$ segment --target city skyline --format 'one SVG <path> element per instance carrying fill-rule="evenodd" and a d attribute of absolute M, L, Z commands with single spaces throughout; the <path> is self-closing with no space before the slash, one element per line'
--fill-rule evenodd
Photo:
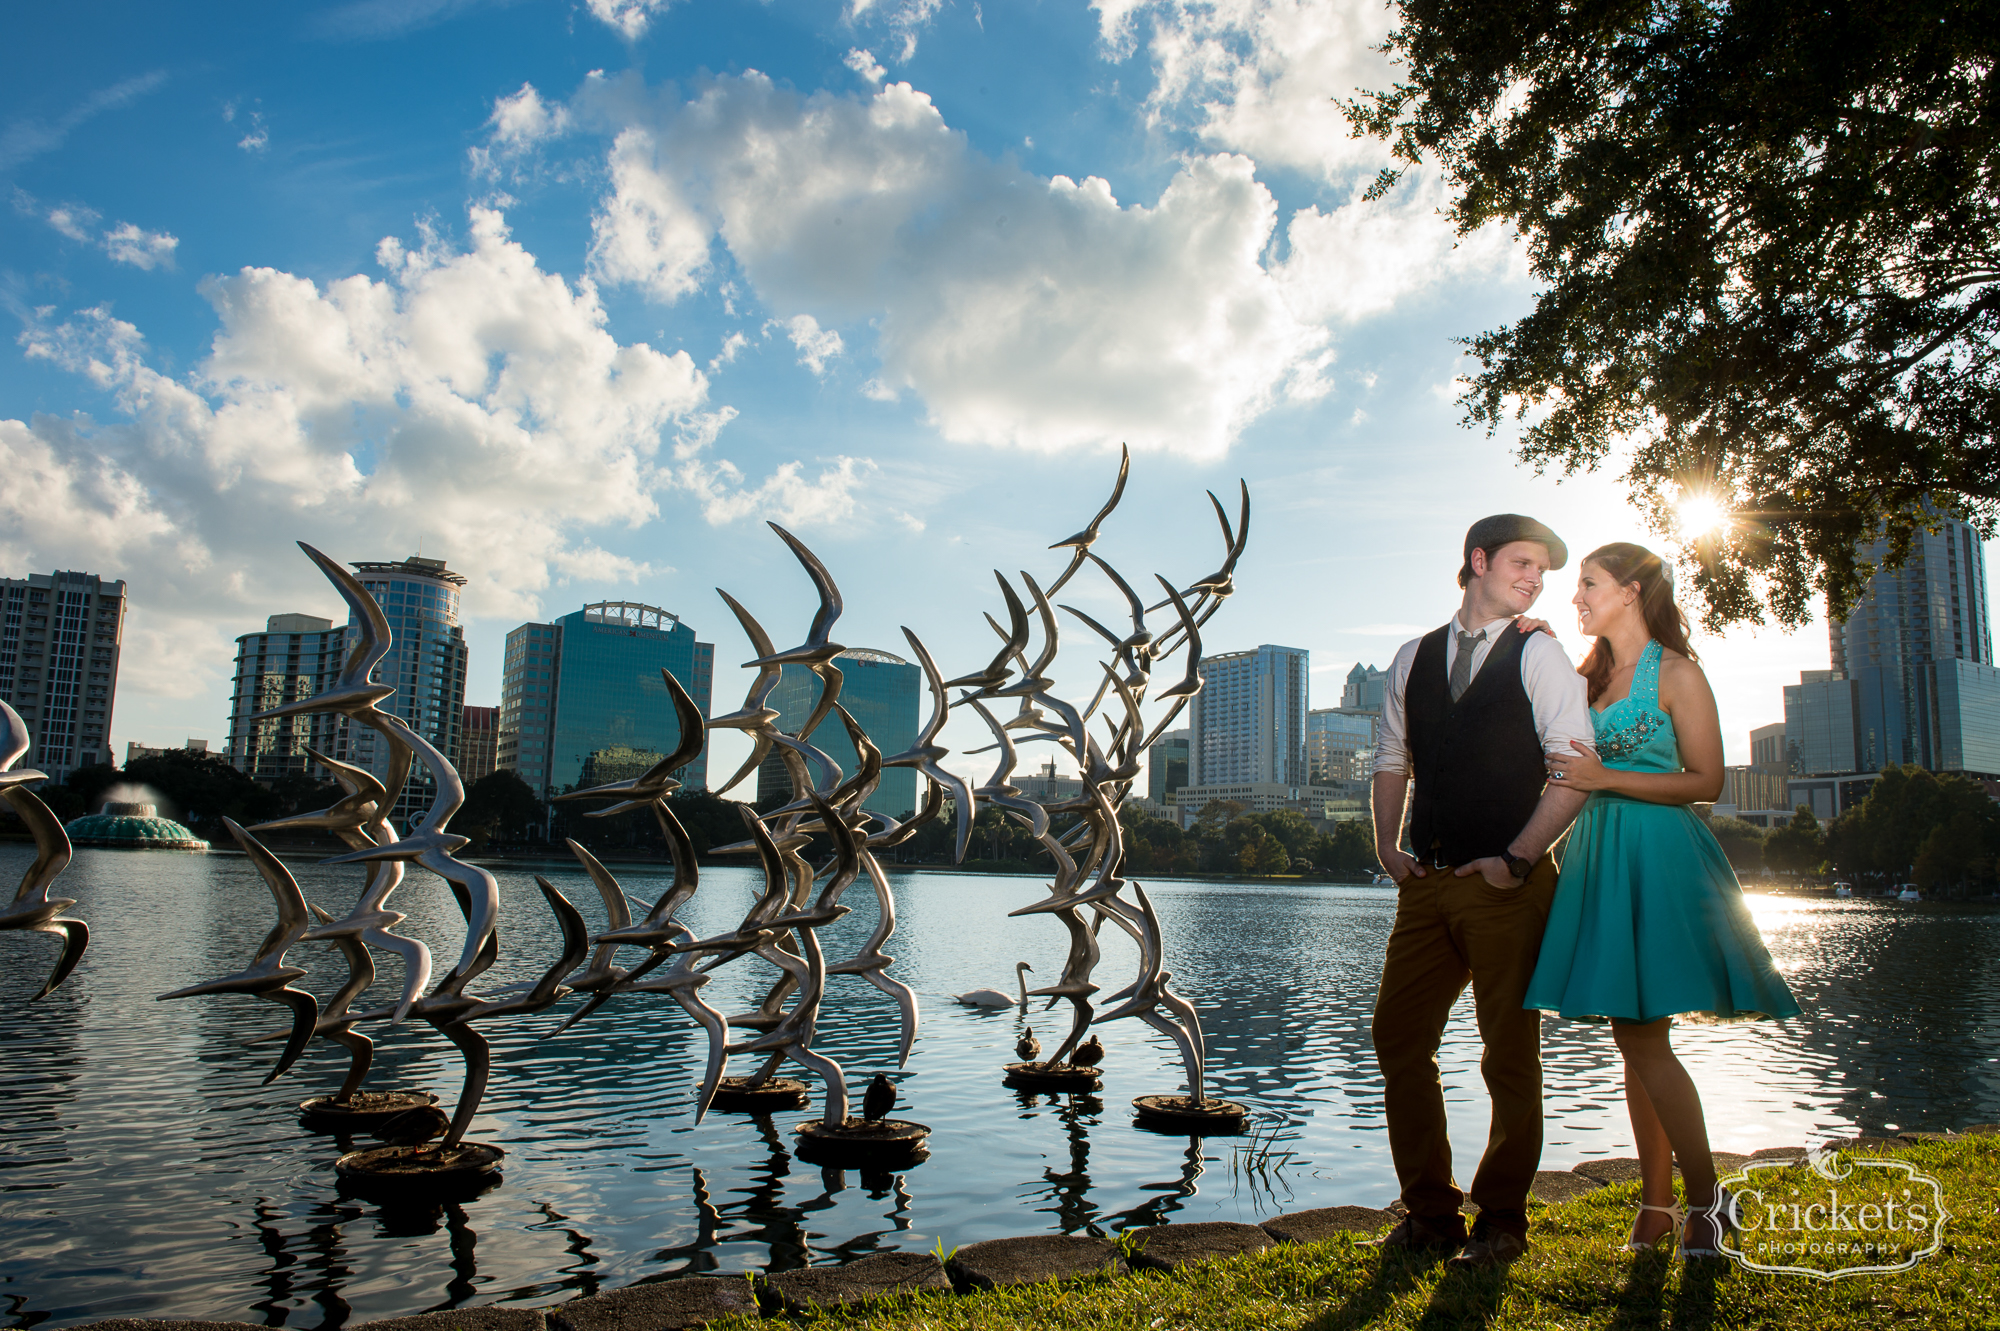
<path fill-rule="evenodd" d="M 714 630 L 725 697 L 748 650 L 712 588 L 728 585 L 766 623 L 811 609 L 763 522 L 778 520 L 813 545 L 845 591 L 849 641 L 899 645 L 909 624 L 950 676 L 986 659 L 993 568 L 1060 571 L 1048 539 L 1089 519 L 1130 443 L 1131 486 L 1100 547 L 1130 577 L 1208 573 L 1220 542 L 1202 488 L 1230 503 L 1240 476 L 1257 506 L 1231 605 L 1204 630 L 1217 653 L 1275 640 L 1308 650 L 1322 707 L 1345 674 L 1448 618 L 1464 529 L 1495 510 L 1534 513 L 1580 553 L 1612 539 L 1658 543 L 1618 482 L 1619 457 L 1593 475 L 1539 476 L 1514 458 L 1515 427 L 1488 438 L 1459 424 L 1465 338 L 1522 315 L 1533 297 L 1522 250 L 1497 230 L 1453 237 L 1438 177 L 1418 171 L 1384 199 L 1362 199 L 1387 149 L 1349 134 L 1340 100 L 1395 76 L 1378 51 L 1389 11 L 1357 1 L 1247 10 L 1179 5 L 853 6 L 822 0 L 574 8 L 530 3 L 248 11 L 209 32 L 119 0 L 88 12 L 46 6 L 20 16 L 18 75 L 0 95 L 0 218 L 18 330 L 0 364 L 0 546 L 10 572 L 71 568 L 129 580 L 131 660 L 116 708 L 117 741 L 172 746 L 227 717 L 237 640 L 277 612 L 346 617 L 289 542 L 302 537 L 343 561 L 420 551 L 463 569 L 469 701 L 498 704 L 507 630 L 601 600 L 667 605 Z M 1800 671 L 1828 667 L 1820 617 L 1797 631 L 1699 636 L 1733 763 Z M 1578 660 L 1571 565 L 1536 606 Z M 1086 570 L 1064 595 L 1109 624 L 1122 598 Z M 954 717 L 943 741 L 958 753 L 985 743 L 977 721 Z M 741 736 L 721 735 L 714 761 L 741 762 Z"/>

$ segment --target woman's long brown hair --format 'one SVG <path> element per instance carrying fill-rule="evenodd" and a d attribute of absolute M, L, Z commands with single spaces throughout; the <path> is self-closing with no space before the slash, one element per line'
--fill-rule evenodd
<path fill-rule="evenodd" d="M 1650 636 L 1665 649 L 1677 652 L 1692 661 L 1699 660 L 1689 642 L 1687 620 L 1675 601 L 1667 572 L 1660 557 L 1644 547 L 1631 543 L 1613 542 L 1590 552 L 1581 563 L 1596 565 L 1618 586 L 1638 584 L 1639 605 Z M 1615 664 L 1607 638 L 1599 636 L 1578 670 L 1587 680 L 1589 702 L 1594 704 L 1605 691 Z"/>

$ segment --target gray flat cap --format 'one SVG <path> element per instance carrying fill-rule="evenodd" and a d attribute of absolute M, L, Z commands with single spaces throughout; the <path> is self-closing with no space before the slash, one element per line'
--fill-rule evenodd
<path fill-rule="evenodd" d="M 1475 549 L 1491 550 L 1515 541 L 1530 541 L 1544 544 L 1549 550 L 1552 569 L 1561 569 L 1567 561 L 1567 549 L 1561 539 L 1546 525 L 1528 516 L 1517 514 L 1498 514 L 1483 518 L 1471 526 L 1465 538 L 1464 559 L 1469 562 L 1471 552 Z"/>

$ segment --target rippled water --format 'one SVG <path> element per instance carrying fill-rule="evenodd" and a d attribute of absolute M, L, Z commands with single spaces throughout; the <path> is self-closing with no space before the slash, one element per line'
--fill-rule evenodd
<path fill-rule="evenodd" d="M 1011 1093 L 998 1083 L 1023 1018 L 951 1005 L 949 992 L 1009 984 L 1016 959 L 1055 976 L 1067 937 L 1053 921 L 1004 917 L 1041 893 L 1036 879 L 940 874 L 900 875 L 896 970 L 927 1004 L 897 1112 L 933 1126 L 931 1159 L 894 1176 L 819 1170 L 788 1154 L 792 1112 L 768 1121 L 718 1112 L 696 1127 L 687 1106 L 705 1039 L 667 999 L 626 995 L 560 1038 L 548 1038 L 570 1007 L 485 1027 L 495 1044 L 495 1078 L 471 1137 L 507 1147 L 504 1185 L 465 1205 L 394 1209 L 340 1196 L 331 1165 L 342 1144 L 297 1127 L 294 1104 L 338 1085 L 346 1054 L 320 1043 L 278 1084 L 258 1086 L 275 1046 L 243 1043 L 282 1024 L 280 1009 L 238 996 L 155 1004 L 153 995 L 241 967 L 272 921 L 268 891 L 240 857 L 82 851 L 60 885 L 94 927 L 91 951 L 66 987 L 29 1008 L 57 944 L 45 935 L 0 935 L 0 1320 L 49 1327 L 109 1316 L 217 1318 L 311 1328 L 470 1303 L 532 1304 L 683 1272 L 783 1268 L 1037 1231 L 1106 1231 L 1164 1219 L 1252 1219 L 1313 1205 L 1387 1202 L 1395 1193 L 1367 1024 L 1394 892 L 1364 887 L 1152 883 L 1177 984 L 1204 1012 L 1216 1090 L 1255 1107 L 1256 1136 L 1191 1142 L 1132 1127 L 1129 1099 L 1180 1086 L 1170 1044 L 1135 1021 L 1107 1026 L 1104 1093 L 1072 1100 Z M 1988 904 L 1915 906 L 1752 897 L 1754 909 L 1807 1014 L 1791 1024 L 1686 1029 L 1675 1038 L 1704 1093 L 1716 1147 L 1739 1150 L 1867 1130 L 1935 1128 L 2000 1119 L 2000 910 Z M 1610 1041 L 1598 1027 L 1547 1022 L 1547 1167 L 1631 1150 Z M 896 1014 L 886 998 L 857 979 L 835 980 L 819 1042 L 860 1082 L 893 1062 Z M 503 872 L 503 958 L 488 980 L 526 979 L 554 954 L 555 929 L 527 871 Z M 460 1066 L 442 1039 L 418 1024 L 381 1034 L 372 1088 L 421 1087 L 456 1096 Z M 1476 1037 L 1463 1003 L 1441 1054 L 1460 1160 L 1470 1162 L 1486 1134 Z M 395 899 L 447 966 L 463 932 L 443 885 L 423 880 Z M 731 927 L 754 892 L 748 871 L 711 868 L 688 915 L 701 932 Z M 726 968 L 706 992 L 723 1011 L 751 1006 L 765 976 L 751 961 Z M 353 872 L 294 865 L 310 899 L 338 910 L 358 888 Z M 852 915 L 828 932 L 831 955 L 849 954 L 874 923 L 864 883 Z M 339 958 L 313 946 L 291 954 L 320 993 L 338 984 Z M 593 921 L 603 908 L 581 873 L 543 867 Z M 1135 958 L 1108 930 L 1101 978 L 1116 988 Z M 631 896 L 649 903 L 667 880 L 619 868 Z M 0 882 L 12 882 L 30 855 L 0 846 Z"/>

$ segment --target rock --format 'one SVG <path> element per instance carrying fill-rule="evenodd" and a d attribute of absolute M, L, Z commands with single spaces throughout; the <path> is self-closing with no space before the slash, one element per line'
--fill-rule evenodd
<path fill-rule="evenodd" d="M 1961 1134 L 1952 1132 L 1912 1131 L 1897 1133 L 1897 1141 L 1909 1143 L 1938 1140 L 1960 1140 Z"/>
<path fill-rule="evenodd" d="M 1712 1152 L 1713 1168 L 1719 1178 L 1743 1169 L 1747 1164 L 1751 1157 L 1733 1152 Z"/>
<path fill-rule="evenodd" d="M 1969 1136 L 1976 1135 L 2000 1135 L 2000 1123 L 1981 1123 L 1967 1126 L 1961 1130 L 1961 1135 Z"/>
<path fill-rule="evenodd" d="M 1394 1223 L 1398 1217 L 1392 1211 L 1349 1205 L 1313 1209 L 1274 1217 L 1261 1223 L 1259 1227 L 1276 1242 L 1306 1243 L 1326 1241 L 1343 1232 L 1374 1234 Z"/>
<path fill-rule="evenodd" d="M 1530 1191 L 1531 1195 L 1548 1204 L 1566 1203 L 1606 1186 L 1605 1181 L 1590 1175 L 1572 1171 L 1545 1171 L 1536 1172 Z"/>
<path fill-rule="evenodd" d="M 1855 1137 L 1831 1140 L 1821 1144 L 1823 1150 L 1890 1150 L 1909 1144 L 1898 1139 L 1866 1135 L 1860 1135 Z"/>
<path fill-rule="evenodd" d="M 1574 1166 L 1572 1172 L 1594 1179 L 1606 1184 L 1634 1181 L 1640 1179 L 1640 1167 L 1637 1157 L 1610 1157 L 1584 1161 Z"/>
<path fill-rule="evenodd" d="M 741 1277 L 685 1277 L 664 1281 L 638 1284 L 604 1294 L 574 1299 L 546 1310 L 550 1331 L 674 1331 L 705 1326 L 711 1320 L 732 1314 L 758 1314 L 758 1304 L 749 1281 Z"/>
<path fill-rule="evenodd" d="M 1121 1273 L 1126 1269 L 1113 1241 L 1087 1236 L 1063 1235 L 1040 1235 L 984 1241 L 958 1248 L 947 1265 L 955 1284 L 963 1288 L 983 1290 L 1006 1285 L 1037 1283 L 1088 1276 L 1101 1272 Z"/>
<path fill-rule="evenodd" d="M 493 1307 L 489 1306 L 442 1311 L 366 1322 L 350 1326 L 349 1331 L 427 1331 L 544 1331 L 546 1323 L 543 1311 Z"/>
<path fill-rule="evenodd" d="M 1271 1245 L 1271 1237 L 1260 1227 L 1234 1222 L 1191 1222 L 1148 1227 L 1138 1231 L 1144 1245 L 1133 1260 L 1134 1265 L 1151 1269 L 1174 1270 L 1183 1266 L 1220 1257 L 1263 1250 Z"/>
<path fill-rule="evenodd" d="M 771 1275 L 767 1281 L 788 1309 L 802 1311 L 812 1304 L 823 1307 L 853 1303 L 886 1295 L 936 1289 L 950 1290 L 951 1283 L 936 1256 L 928 1253 L 883 1252 L 842 1265 L 797 1269 Z"/>
<path fill-rule="evenodd" d="M 91 1323 L 79 1324 L 77 1331 L 102 1327 L 110 1331 L 262 1331 L 251 1324 L 228 1321 L 132 1318 L 113 1318 Z"/>

